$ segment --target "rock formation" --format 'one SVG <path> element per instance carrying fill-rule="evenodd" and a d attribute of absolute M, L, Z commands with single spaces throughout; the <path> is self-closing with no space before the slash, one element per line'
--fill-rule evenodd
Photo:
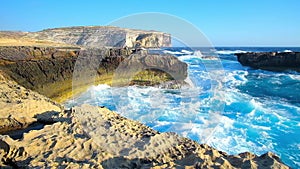
<path fill-rule="evenodd" d="M 278 71 L 289 70 L 291 70 L 300 71 L 300 52 L 284 52 L 280 53 L 276 52 L 268 52 L 256 53 L 250 52 L 252 53 L 240 53 L 236 54 L 238 60 L 241 64 L 245 66 L 249 66 L 255 68 Z"/>
<path fill-rule="evenodd" d="M 0 134 L 8 131 L 13 130 L 25 128 L 39 119 L 40 120 L 44 118 L 38 115 L 47 112 L 48 115 L 62 112 L 63 109 L 62 106 L 54 102 L 48 98 L 30 90 L 23 87 L 19 85 L 15 82 L 8 79 L 2 76 L 0 71 L 0 92 L 1 90 L 0 99 Z M 45 119 L 50 119 L 49 117 L 45 117 Z"/>
<path fill-rule="evenodd" d="M 242 153 L 238 155 L 229 155 L 204 144 L 199 144 L 196 142 L 179 136 L 173 133 L 160 133 L 138 122 L 127 119 L 105 108 L 95 107 L 87 105 L 83 105 L 80 107 L 75 107 L 67 110 L 59 116 L 54 116 L 50 117 L 60 121 L 50 125 L 46 125 L 42 130 L 33 130 L 24 134 L 21 140 L 13 140 L 7 136 L 0 136 L 0 158 L 2 165 L 14 167 L 44 168 L 59 167 L 82 168 L 173 168 L 224 168 L 228 169 L 233 168 L 287 168 L 276 155 L 269 153 L 259 156 L 249 153 Z"/>
<path fill-rule="evenodd" d="M 49 99 L 19 85 L 7 78 L 7 75 L 2 72 L 0 75 L 1 82 L 0 89 L 2 94 L 0 97 L 1 114 L 4 123 L 0 123 L 0 128 L 4 130 L 21 129 L 25 128 L 34 122 L 38 122 L 47 124 L 40 129 L 28 130 L 20 130 L 21 136 L 19 139 L 12 139 L 11 132 L 0 135 L 0 167 L 15 168 L 56 168 L 60 167 L 75 168 L 154 168 L 158 169 L 167 168 L 224 168 L 228 169 L 233 168 L 255 168 L 288 168 L 277 156 L 269 152 L 261 156 L 257 156 L 251 153 L 243 153 L 236 155 L 229 155 L 224 152 L 219 151 L 207 145 L 198 143 L 189 139 L 181 137 L 174 133 L 160 133 L 136 121 L 130 120 L 119 115 L 105 108 L 83 105 L 79 107 L 74 107 L 69 110 L 62 111 L 62 107 Z"/>
<path fill-rule="evenodd" d="M 47 29 L 42 31 L 30 33 L 27 34 L 26 37 L 42 40 L 46 40 L 51 41 L 63 43 L 83 46 L 94 47 L 142 47 L 148 48 L 169 47 L 171 46 L 171 39 L 170 34 L 165 33 L 156 31 L 149 31 L 129 29 L 122 28 L 109 26 L 88 26 L 84 27 L 71 27 L 61 28 Z"/>
<path fill-rule="evenodd" d="M 131 54 L 137 50 L 118 48 L 83 48 L 75 45 L 91 47 L 107 46 L 148 47 L 170 46 L 170 35 L 152 31 L 142 31 L 122 29 L 113 27 L 73 27 L 71 28 L 52 29 L 34 33 L 9 33 L 8 39 L 12 37 L 17 41 L 22 38 L 22 43 L 31 37 L 29 44 L 39 44 L 32 46 L 0 46 L 0 167 L 13 168 L 156 168 L 242 168 L 288 168 L 277 156 L 271 153 L 267 153 L 261 156 L 257 156 L 251 153 L 244 153 L 236 155 L 229 155 L 204 144 L 201 144 L 173 133 L 160 133 L 138 122 L 123 117 L 103 107 L 95 107 L 88 105 L 83 105 L 66 110 L 59 104 L 44 96 L 48 96 L 52 98 L 59 97 L 67 90 L 72 90 L 72 85 L 79 88 L 83 85 L 91 85 L 90 79 L 95 79 L 103 83 L 112 78 L 111 74 L 115 71 L 125 72 L 124 69 L 137 73 L 141 70 L 146 72 L 138 73 L 133 83 L 140 83 L 149 72 L 158 75 L 159 81 L 167 81 L 166 86 L 172 86 L 174 81 L 183 81 L 187 75 L 187 65 L 171 55 L 152 55 L 144 52 Z M 62 45 L 53 46 L 53 41 L 75 44 L 74 46 Z M 34 128 L 34 124 L 43 124 Z M 43 40 L 50 40 L 46 44 Z"/>
<path fill-rule="evenodd" d="M 72 83 L 78 87 L 95 84 L 103 83 L 103 79 L 106 79 L 106 83 L 112 83 L 107 81 L 111 81 L 116 69 L 118 68 L 121 62 L 122 66 L 135 67 L 141 64 L 141 58 L 144 58 L 143 64 L 147 68 L 156 68 L 160 67 L 163 71 L 156 71 L 160 76 L 158 77 L 165 77 L 164 74 L 169 73 L 176 75 L 176 80 L 180 80 L 183 81 L 187 76 L 187 65 L 179 60 L 175 57 L 170 55 L 138 54 L 131 54 L 133 49 L 113 48 L 102 48 L 92 49 L 68 48 L 38 47 L 11 46 L 7 47 L 0 47 L 0 68 L 8 75 L 19 84 L 25 87 L 36 91 L 51 98 L 60 98 L 63 92 L 70 91 L 72 92 Z M 161 82 L 173 79 L 164 79 L 160 78 Z M 126 61 L 126 62 L 130 61 L 130 64 L 122 63 Z M 73 74 L 77 75 L 79 77 L 73 77 Z M 132 84 L 139 84 L 139 82 L 131 83 Z M 97 77 L 95 81 L 94 80 L 93 76 Z M 76 71 L 74 70 L 77 63 Z"/>

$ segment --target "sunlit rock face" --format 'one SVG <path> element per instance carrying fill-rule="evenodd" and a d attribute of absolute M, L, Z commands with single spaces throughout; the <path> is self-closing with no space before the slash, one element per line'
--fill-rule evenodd
<path fill-rule="evenodd" d="M 86 26 L 82 27 L 71 27 L 61 28 L 47 29 L 42 31 L 30 33 L 25 36 L 37 39 L 53 41 L 75 45 L 78 45 L 90 47 L 104 47 L 102 46 L 111 47 L 143 47 L 147 48 L 170 47 L 171 45 L 171 39 L 170 34 L 165 33 L 156 31 L 152 31 L 136 30 L 116 27 L 106 26 Z"/>

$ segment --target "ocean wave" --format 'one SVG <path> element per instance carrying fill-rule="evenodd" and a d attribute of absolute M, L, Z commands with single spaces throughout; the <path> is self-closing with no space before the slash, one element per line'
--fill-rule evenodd
<path fill-rule="evenodd" d="M 237 128 L 235 125 L 240 122 L 234 121 L 231 119 L 227 117 L 223 117 L 218 126 L 210 138 L 207 143 L 208 144 L 214 147 L 223 151 L 225 151 L 230 154 L 234 154 L 249 151 L 257 153 L 257 154 L 261 154 L 267 151 L 269 151 L 273 150 L 273 143 L 271 142 L 266 142 L 259 144 L 257 143 L 259 139 L 264 139 L 262 138 L 256 138 L 256 140 L 251 140 L 247 138 L 249 138 L 248 133 L 249 128 L 260 128 L 256 131 L 262 135 L 268 135 L 265 131 L 260 131 L 261 129 L 260 127 L 251 125 L 251 123 L 249 127 L 247 124 L 243 126 Z M 264 129 L 268 130 L 268 127 Z"/>
<path fill-rule="evenodd" d="M 175 51 L 163 50 L 163 53 L 167 54 L 178 55 L 187 54 L 182 52 L 176 51 Z"/>
<path fill-rule="evenodd" d="M 300 81 L 300 75 L 293 74 L 289 74 L 291 75 L 287 75 L 293 80 L 295 80 Z"/>
<path fill-rule="evenodd" d="M 241 50 L 235 50 L 229 49 L 210 52 L 212 53 L 225 54 L 221 57 L 225 74 L 224 78 L 219 79 L 222 83 L 223 87 L 216 92 L 223 97 L 216 99 L 211 92 L 211 87 L 213 83 L 209 73 L 205 68 L 203 57 L 207 54 L 199 50 L 192 53 L 188 50 L 165 50 L 163 53 L 176 54 L 177 58 L 188 63 L 189 73 L 190 79 L 187 79 L 190 84 L 194 84 L 196 86 L 177 90 L 168 90 L 149 87 L 139 87 L 135 86 L 123 87 L 111 87 L 107 85 L 101 85 L 92 87 L 87 93 L 79 98 L 75 98 L 76 103 L 92 103 L 103 106 L 115 111 L 128 118 L 140 121 L 153 128 L 161 132 L 174 132 L 200 142 L 209 144 L 214 147 L 232 154 L 248 151 L 260 154 L 270 151 L 280 154 L 285 160 L 295 154 L 295 158 L 290 161 L 300 161 L 298 153 L 300 149 L 286 152 L 287 146 L 295 142 L 299 143 L 299 136 L 300 126 L 299 117 L 300 107 L 286 99 L 290 92 L 296 96 L 289 99 L 299 99 L 296 94 L 300 80 L 300 74 L 296 72 L 285 72 L 281 73 L 261 70 L 249 70 L 233 60 L 223 60 L 234 56 L 228 54 L 241 53 L 245 53 L 249 49 Z M 221 119 L 214 119 L 210 116 L 210 112 L 217 102 L 225 103 L 223 111 L 221 111 Z M 284 144 L 281 141 L 281 137 L 286 135 L 288 138 Z M 284 49 L 271 49 L 275 51 Z M 215 128 L 215 123 L 219 126 Z M 249 50 L 256 51 L 253 48 Z M 257 86 L 261 87 L 256 90 Z M 214 125 L 210 125 L 212 121 Z"/>
<path fill-rule="evenodd" d="M 291 50 L 285 50 L 282 52 L 294 52 Z"/>
<path fill-rule="evenodd" d="M 219 50 L 221 51 L 216 51 L 217 54 L 227 55 L 231 54 L 242 53 L 247 53 L 247 51 L 239 50 Z"/>
<path fill-rule="evenodd" d="M 207 56 L 203 55 L 201 51 L 196 51 L 194 52 L 186 52 L 187 55 L 180 56 L 177 58 L 181 60 L 181 61 L 193 59 L 209 60 L 218 60 L 220 59 L 216 56 Z M 191 54 L 188 54 L 189 53 Z"/>
<path fill-rule="evenodd" d="M 109 85 L 105 84 L 99 84 L 101 85 L 94 86 L 94 85 L 89 88 L 89 90 L 93 90 L 98 91 L 105 90 L 111 88 Z"/>
<path fill-rule="evenodd" d="M 189 54 L 193 54 L 193 52 L 186 50 L 181 50 L 182 53 Z"/>
<path fill-rule="evenodd" d="M 198 51 L 195 51 L 193 55 L 199 57 L 199 58 L 203 57 L 203 55 L 201 51 L 200 50 L 196 50 Z"/>
<path fill-rule="evenodd" d="M 200 59 L 202 58 L 194 55 L 182 55 L 184 56 L 180 56 L 177 58 L 181 61 L 184 61 L 192 59 Z"/>
<path fill-rule="evenodd" d="M 226 72 L 226 75 L 223 80 L 224 80 L 224 81 L 227 86 L 227 87 L 231 88 L 235 88 L 237 86 L 244 84 L 249 80 L 246 78 L 249 73 L 247 72 L 249 71 L 238 70 L 237 70 L 230 72 Z"/>
<path fill-rule="evenodd" d="M 192 51 L 187 50 L 183 49 L 181 51 L 177 51 L 163 50 L 162 52 L 166 54 L 181 55 L 193 55 L 194 52 Z"/>

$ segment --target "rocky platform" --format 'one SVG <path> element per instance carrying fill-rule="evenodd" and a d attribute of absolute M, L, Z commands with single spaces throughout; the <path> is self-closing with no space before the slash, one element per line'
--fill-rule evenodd
<path fill-rule="evenodd" d="M 256 53 L 252 52 L 250 53 L 242 53 L 234 54 L 237 56 L 238 60 L 242 65 L 260 69 L 270 70 L 277 71 L 292 70 L 300 72 L 300 52 L 284 52 L 280 53 L 276 52 L 266 52 Z"/>

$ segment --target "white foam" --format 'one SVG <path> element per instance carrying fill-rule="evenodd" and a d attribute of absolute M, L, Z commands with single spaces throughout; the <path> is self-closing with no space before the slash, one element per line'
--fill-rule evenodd
<path fill-rule="evenodd" d="M 294 51 L 291 50 L 285 50 L 282 52 L 290 53 Z"/>
<path fill-rule="evenodd" d="M 292 79 L 295 80 L 299 80 L 300 82 L 300 75 L 296 74 L 298 75 L 294 74 L 289 74 L 291 75 L 287 75 Z"/>
<path fill-rule="evenodd" d="M 195 51 L 193 55 L 199 58 L 202 58 L 203 56 L 200 50 L 196 50 L 198 51 Z"/>
<path fill-rule="evenodd" d="M 239 50 L 222 50 L 220 51 L 216 51 L 217 54 L 221 54 L 226 55 L 240 53 L 247 53 L 247 51 Z"/>
<path fill-rule="evenodd" d="M 260 154 L 266 151 L 274 150 L 273 149 L 273 142 L 266 140 L 270 137 L 269 136 L 267 132 L 264 132 L 269 130 L 269 128 L 265 128 L 262 126 L 253 126 L 263 131 L 260 132 L 261 138 L 257 138 L 257 140 L 253 141 L 249 141 L 247 134 L 247 128 L 237 128 L 232 125 L 236 122 L 227 117 L 223 117 L 219 125 L 214 132 L 210 138 L 207 143 L 208 144 L 220 150 L 225 151 L 228 153 L 233 154 L 241 153 L 242 152 L 249 151 Z M 253 127 L 252 124 L 251 127 Z"/>
<path fill-rule="evenodd" d="M 271 127 L 262 126 L 256 125 L 251 125 L 251 127 L 256 129 L 270 131 L 271 129 Z M 266 137 L 267 132 L 266 134 L 265 132 L 263 133 L 265 136 Z"/>
<path fill-rule="evenodd" d="M 179 55 L 186 54 L 181 52 L 175 51 L 176 52 L 172 51 L 164 50 L 163 53 L 168 54 L 177 55 L 175 54 Z"/>
<path fill-rule="evenodd" d="M 189 86 L 194 88 L 195 86 L 191 79 L 188 77 L 184 80 Z"/>
<path fill-rule="evenodd" d="M 254 106 L 255 109 L 261 109 L 262 108 L 262 104 L 254 99 L 251 99 L 250 104 Z"/>
<path fill-rule="evenodd" d="M 182 53 L 189 54 L 189 55 L 193 53 L 193 52 L 186 50 L 181 50 Z"/>
<path fill-rule="evenodd" d="M 89 89 L 97 91 L 104 90 L 105 90 L 112 87 L 108 86 L 110 85 L 104 84 L 99 84 L 101 85 L 93 86 Z"/>
<path fill-rule="evenodd" d="M 236 70 L 230 72 L 226 72 L 226 76 L 224 77 L 223 82 L 227 83 L 227 86 L 228 84 L 230 88 L 234 88 L 239 85 L 245 84 L 248 80 L 246 77 L 248 75 L 248 71 Z"/>
<path fill-rule="evenodd" d="M 181 61 L 189 60 L 192 59 L 196 59 L 194 58 L 199 59 L 201 59 L 196 56 L 192 55 L 182 55 L 184 56 L 180 56 L 177 58 Z"/>

